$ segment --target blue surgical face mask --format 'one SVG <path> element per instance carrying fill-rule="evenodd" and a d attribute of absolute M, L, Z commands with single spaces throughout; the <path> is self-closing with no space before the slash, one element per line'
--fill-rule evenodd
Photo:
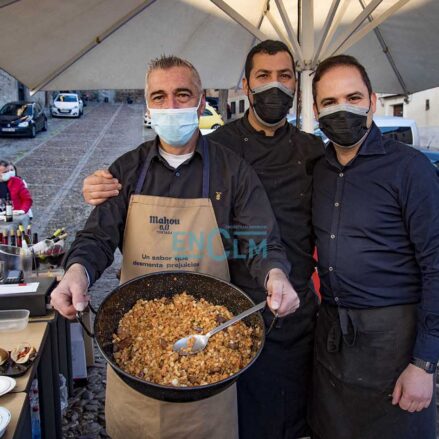
<path fill-rule="evenodd" d="M 1 174 L 1 180 L 4 182 L 8 182 L 11 177 L 15 176 L 15 171 L 8 171 Z"/>
<path fill-rule="evenodd" d="M 201 96 L 197 107 L 183 108 L 156 109 L 150 108 L 149 109 L 152 127 L 160 138 L 165 142 L 174 147 L 184 147 L 193 135 L 199 124 L 198 110 L 201 100 Z"/>

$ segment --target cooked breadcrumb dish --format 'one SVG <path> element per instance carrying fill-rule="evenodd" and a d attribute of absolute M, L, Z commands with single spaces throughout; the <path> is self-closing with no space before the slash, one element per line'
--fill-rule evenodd
<path fill-rule="evenodd" d="M 204 350 L 194 355 L 180 355 L 173 351 L 173 344 L 179 339 L 195 333 L 204 334 L 234 316 L 225 306 L 214 305 L 203 299 L 197 299 L 184 292 L 171 297 L 149 300 L 139 300 L 120 320 L 117 333 L 113 334 L 113 346 L 115 363 L 126 372 L 143 380 L 163 385 L 180 387 L 199 386 L 214 383 L 225 379 L 235 374 L 249 363 L 260 345 L 261 329 L 249 327 L 241 321 L 212 336 Z"/>

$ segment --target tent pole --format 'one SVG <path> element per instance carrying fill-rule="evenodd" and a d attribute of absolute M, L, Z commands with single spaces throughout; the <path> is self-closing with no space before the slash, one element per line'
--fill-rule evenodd
<path fill-rule="evenodd" d="M 257 39 L 263 41 L 270 38 L 262 32 L 262 31 L 253 25 L 244 17 L 231 7 L 223 0 L 209 0 L 213 3 L 220 9 L 228 16 L 233 20 L 240 25 L 245 29 Z"/>
<path fill-rule="evenodd" d="M 301 42 L 305 67 L 301 72 L 301 94 L 303 118 L 303 122 L 302 129 L 306 132 L 313 133 L 314 129 L 314 121 L 312 109 L 313 102 L 312 93 L 312 78 L 313 70 L 312 61 L 314 53 L 314 0 L 306 0 L 302 2 L 302 11 Z"/>
<path fill-rule="evenodd" d="M 290 21 L 288 17 L 287 12 L 284 5 L 282 0 L 275 0 L 278 10 L 287 33 L 294 50 L 293 53 L 296 61 L 299 65 L 303 65 L 303 61 L 304 57 L 301 47 L 295 35 Z M 309 0 L 312 1 L 314 0 Z"/>
<path fill-rule="evenodd" d="M 324 59 L 335 54 L 346 42 L 360 27 L 364 21 L 384 0 L 371 0 L 367 7 L 358 15 L 348 27 L 346 31 L 341 35 L 329 50 L 326 50 L 326 52 L 323 56 Z"/>
<path fill-rule="evenodd" d="M 384 39 L 378 26 L 373 29 L 376 36 L 382 48 L 383 52 L 386 56 L 392 69 L 394 72 L 406 96 L 408 96 L 409 92 L 407 88 L 404 80 L 393 58 L 391 51 L 387 45 L 385 39 Z M 364 10 L 366 6 L 364 3 L 364 0 L 359 0 L 359 1 Z M 371 16 L 368 17 L 369 22 L 372 22 L 373 20 Z"/>

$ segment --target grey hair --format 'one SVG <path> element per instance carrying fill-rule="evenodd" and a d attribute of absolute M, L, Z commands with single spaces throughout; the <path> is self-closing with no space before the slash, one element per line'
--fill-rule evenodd
<path fill-rule="evenodd" d="M 200 76 L 198 72 L 193 65 L 193 64 L 186 60 L 173 55 L 161 55 L 161 56 L 150 61 L 147 71 L 146 76 L 146 83 L 148 83 L 148 79 L 152 71 L 160 69 L 165 70 L 175 67 L 185 67 L 189 69 L 192 73 L 193 80 L 194 84 L 197 88 L 200 94 L 202 94 L 203 90 Z"/>

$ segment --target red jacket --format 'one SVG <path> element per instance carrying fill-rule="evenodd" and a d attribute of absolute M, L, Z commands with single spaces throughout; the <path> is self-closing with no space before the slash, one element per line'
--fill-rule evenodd
<path fill-rule="evenodd" d="M 29 191 L 25 186 L 23 182 L 20 178 L 16 177 L 10 177 L 7 183 L 13 205 L 13 210 L 23 210 L 26 214 L 32 205 L 32 199 L 31 195 Z"/>

